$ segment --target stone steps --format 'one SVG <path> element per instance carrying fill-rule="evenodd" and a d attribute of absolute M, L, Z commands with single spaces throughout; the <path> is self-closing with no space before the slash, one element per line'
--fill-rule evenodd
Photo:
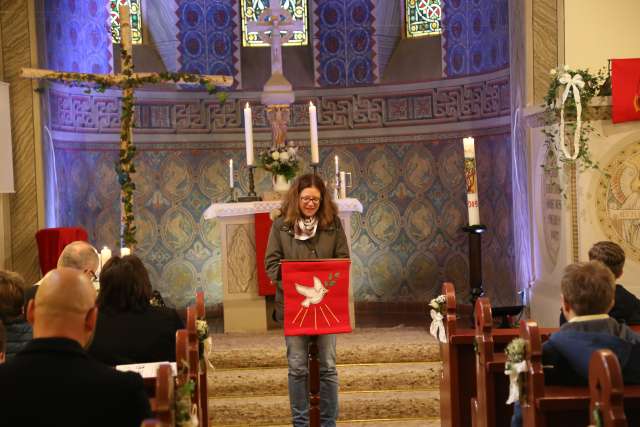
<path fill-rule="evenodd" d="M 381 329 L 357 329 L 351 334 L 339 335 L 337 345 L 338 373 L 340 389 L 339 402 L 340 408 L 339 425 L 348 427 L 393 426 L 439 426 L 439 398 L 438 385 L 441 374 L 438 347 L 425 328 L 412 328 L 400 327 Z M 213 334 L 213 351 L 208 356 L 215 368 L 208 371 L 210 426 L 279 426 L 290 425 L 290 412 L 287 391 L 287 372 L 284 340 L 281 331 L 271 331 L 263 334 Z"/>
<path fill-rule="evenodd" d="M 406 362 L 404 363 L 388 363 L 345 365 L 338 365 L 338 375 L 341 392 L 353 391 L 400 390 L 423 389 L 437 389 L 441 371 L 441 362 Z M 232 369 L 209 371 L 208 380 L 208 389 L 211 397 L 256 396 L 278 394 L 287 394 L 287 367 L 280 368 Z"/>
<path fill-rule="evenodd" d="M 402 391 L 396 390 L 386 391 L 375 392 L 341 392 L 339 400 L 339 419 L 344 421 L 370 419 L 402 421 L 403 417 L 411 420 L 435 418 L 439 417 L 439 392 L 435 390 L 416 390 Z M 287 395 L 274 396 L 215 398 L 209 398 L 210 426 L 237 425 L 249 426 L 253 425 L 286 424 L 290 422 L 289 400 Z"/>

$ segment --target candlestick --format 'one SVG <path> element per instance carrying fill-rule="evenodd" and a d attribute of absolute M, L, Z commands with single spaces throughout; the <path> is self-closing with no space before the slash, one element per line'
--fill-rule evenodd
<path fill-rule="evenodd" d="M 229 159 L 229 184 L 230 188 L 233 188 L 234 186 L 234 176 L 233 163 L 233 159 Z"/>
<path fill-rule="evenodd" d="M 248 166 L 253 166 L 254 164 L 253 139 L 252 118 L 252 112 L 250 107 L 247 102 L 244 110 L 245 132 L 246 161 Z"/>
<path fill-rule="evenodd" d="M 315 105 L 310 101 L 309 112 L 310 134 L 311 156 L 311 163 L 315 164 L 319 163 L 318 134 L 317 125 L 317 113 Z"/>
<path fill-rule="evenodd" d="M 344 171 L 340 171 L 339 173 L 340 185 L 340 198 L 346 198 L 346 175 Z"/>
<path fill-rule="evenodd" d="M 105 246 L 101 249 L 99 258 L 100 260 L 100 265 L 101 269 L 112 256 L 112 251 L 107 247 Z"/>
<path fill-rule="evenodd" d="M 126 247 L 122 247 L 120 250 L 120 256 L 123 257 L 127 256 L 131 254 L 131 252 L 130 248 Z"/>
<path fill-rule="evenodd" d="M 474 140 L 471 136 L 463 139 L 464 155 L 464 173 L 467 191 L 467 201 L 469 221 L 470 226 L 480 224 L 479 211 L 479 205 L 477 183 Z"/>
<path fill-rule="evenodd" d="M 254 172 L 255 166 L 248 166 L 249 180 L 249 191 L 247 196 L 243 196 L 236 198 L 240 202 L 246 202 L 259 201 L 262 199 L 256 194 L 255 190 L 254 177 Z"/>

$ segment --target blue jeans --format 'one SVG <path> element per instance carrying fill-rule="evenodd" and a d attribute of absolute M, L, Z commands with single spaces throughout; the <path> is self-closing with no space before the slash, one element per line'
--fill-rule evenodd
<path fill-rule="evenodd" d="M 308 360 L 308 347 L 311 340 L 309 336 L 286 336 L 285 340 L 287 348 L 288 370 L 288 385 L 293 427 L 308 427 L 309 423 Z M 338 414 L 338 382 L 336 366 L 336 335 L 319 335 L 317 341 L 319 353 L 318 355 L 320 368 L 320 419 L 321 427 L 335 427 Z"/>

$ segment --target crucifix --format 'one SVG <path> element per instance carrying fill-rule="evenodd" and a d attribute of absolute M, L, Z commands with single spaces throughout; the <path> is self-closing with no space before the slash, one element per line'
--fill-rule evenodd
<path fill-rule="evenodd" d="M 147 84 L 172 83 L 198 83 L 207 87 L 211 94 L 217 87 L 230 87 L 233 83 L 232 76 L 210 75 L 198 75 L 182 73 L 135 73 L 133 69 L 130 13 L 129 6 L 121 5 L 119 9 L 121 36 L 121 74 L 98 74 L 67 72 L 58 72 L 51 70 L 26 68 L 22 68 L 22 77 L 36 79 L 41 79 L 62 81 L 71 85 L 81 83 L 98 91 L 103 91 L 110 87 L 122 89 L 121 120 L 119 159 L 116 169 L 121 190 L 120 198 L 121 214 L 120 242 L 122 247 L 132 248 L 136 243 L 135 236 L 136 228 L 134 224 L 133 205 L 133 192 L 135 185 L 130 176 L 135 172 L 133 160 L 135 153 L 135 147 L 132 141 L 132 132 L 134 117 L 134 92 L 136 88 Z"/>

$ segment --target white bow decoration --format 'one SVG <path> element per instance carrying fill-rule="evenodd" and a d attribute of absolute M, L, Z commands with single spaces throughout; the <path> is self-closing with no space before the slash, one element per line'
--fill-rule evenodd
<path fill-rule="evenodd" d="M 433 309 L 431 309 L 430 313 L 432 321 L 430 327 L 430 334 L 441 343 L 447 343 L 446 333 L 443 321 L 444 317 L 442 314 Z"/>
<path fill-rule="evenodd" d="M 520 386 L 518 383 L 518 379 L 520 374 L 526 372 L 527 368 L 527 364 L 526 360 L 516 363 L 508 363 L 509 368 L 505 370 L 505 375 L 509 375 L 509 395 L 506 404 L 511 404 L 520 400 Z"/>
<path fill-rule="evenodd" d="M 559 136 L 560 136 L 560 146 L 564 154 L 567 159 L 574 160 L 578 157 L 581 125 L 581 114 L 582 110 L 580 94 L 580 89 L 582 89 L 585 84 L 581 75 L 576 73 L 573 77 L 568 73 L 563 73 L 558 77 L 558 81 L 566 87 L 562 95 Z M 564 111 L 564 106 L 568 95 L 572 91 L 576 106 L 576 128 L 574 133 L 573 146 L 573 154 L 570 154 L 564 142 L 565 138 L 565 134 L 564 130 L 565 126 Z"/>

